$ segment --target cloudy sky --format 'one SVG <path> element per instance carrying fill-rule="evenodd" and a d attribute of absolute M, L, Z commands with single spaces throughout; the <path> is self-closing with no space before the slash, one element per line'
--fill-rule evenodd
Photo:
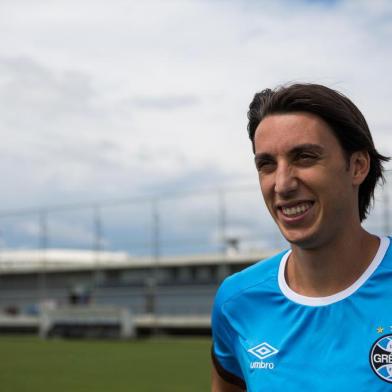
<path fill-rule="evenodd" d="M 335 88 L 350 96 L 366 116 L 381 153 L 392 154 L 392 121 L 390 115 L 392 104 L 392 5 L 391 1 L 230 0 L 133 1 L 73 0 L 1 0 L 0 7 L 0 173 L 2 180 L 0 196 L 1 210 L 101 200 L 248 184 L 257 188 L 257 181 L 246 131 L 246 108 L 256 91 L 291 81 L 318 82 Z"/>

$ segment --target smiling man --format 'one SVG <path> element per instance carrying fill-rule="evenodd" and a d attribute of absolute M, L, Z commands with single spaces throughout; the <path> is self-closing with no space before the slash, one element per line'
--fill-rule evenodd
<path fill-rule="evenodd" d="M 212 317 L 213 346 L 212 351 L 213 364 L 212 387 L 213 392 L 262 391 L 392 391 L 392 249 L 389 238 L 377 236 L 366 231 L 361 224 L 368 214 L 377 181 L 383 180 L 383 163 L 390 159 L 377 153 L 365 119 L 359 110 L 347 97 L 327 87 L 314 84 L 296 84 L 274 90 L 267 89 L 256 95 L 250 105 L 248 130 L 252 144 L 262 194 L 267 207 L 282 234 L 290 244 L 290 249 L 227 278 L 220 287 L 216 296 Z"/>

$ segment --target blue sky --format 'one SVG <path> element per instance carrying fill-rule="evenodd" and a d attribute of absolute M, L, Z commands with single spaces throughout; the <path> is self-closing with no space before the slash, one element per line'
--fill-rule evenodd
<path fill-rule="evenodd" d="M 246 133 L 246 111 L 253 94 L 261 89 L 292 81 L 317 82 L 336 88 L 351 97 L 365 115 L 373 132 L 376 143 L 384 154 L 392 154 L 390 109 L 392 105 L 391 83 L 392 53 L 392 3 L 388 1 L 143 1 L 120 0 L 116 2 L 80 0 L 35 1 L 3 0 L 0 5 L 0 132 L 3 142 L 0 146 L 0 173 L 3 183 L 0 201 L 3 211 L 11 209 L 174 192 L 244 183 L 257 187 L 250 146 Z M 58 242 L 63 243 L 76 232 L 64 224 L 58 228 Z M 27 224 L 19 232 L 36 230 Z M 87 238 L 90 228 L 79 234 Z"/>

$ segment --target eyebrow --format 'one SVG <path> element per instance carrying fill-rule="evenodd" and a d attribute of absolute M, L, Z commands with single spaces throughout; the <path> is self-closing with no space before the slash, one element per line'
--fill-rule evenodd
<path fill-rule="evenodd" d="M 307 151 L 315 152 L 320 154 L 324 152 L 324 148 L 320 145 L 316 144 L 306 143 L 307 144 L 302 144 L 295 147 L 288 153 L 293 154 L 300 152 Z"/>
<path fill-rule="evenodd" d="M 289 151 L 289 155 L 294 155 L 300 152 L 307 151 L 309 151 L 321 154 L 324 152 L 324 148 L 320 145 L 319 144 L 305 143 L 306 144 L 301 144 L 296 146 Z M 273 159 L 273 155 L 269 153 L 263 152 L 255 154 L 255 161 L 259 161 L 264 159 L 266 160 Z"/>

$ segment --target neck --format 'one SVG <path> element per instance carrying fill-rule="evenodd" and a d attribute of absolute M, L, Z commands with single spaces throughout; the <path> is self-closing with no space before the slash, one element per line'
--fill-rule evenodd
<path fill-rule="evenodd" d="M 372 235 L 359 226 L 357 230 L 351 231 L 345 235 L 343 233 L 337 238 L 326 245 L 312 249 L 304 249 L 292 244 L 292 252 L 287 263 L 285 276 L 287 283 L 292 290 L 302 295 L 316 297 L 322 297 L 332 295 L 345 289 L 352 285 L 364 272 L 370 264 L 376 253 L 379 245 L 379 241 L 378 237 Z"/>

